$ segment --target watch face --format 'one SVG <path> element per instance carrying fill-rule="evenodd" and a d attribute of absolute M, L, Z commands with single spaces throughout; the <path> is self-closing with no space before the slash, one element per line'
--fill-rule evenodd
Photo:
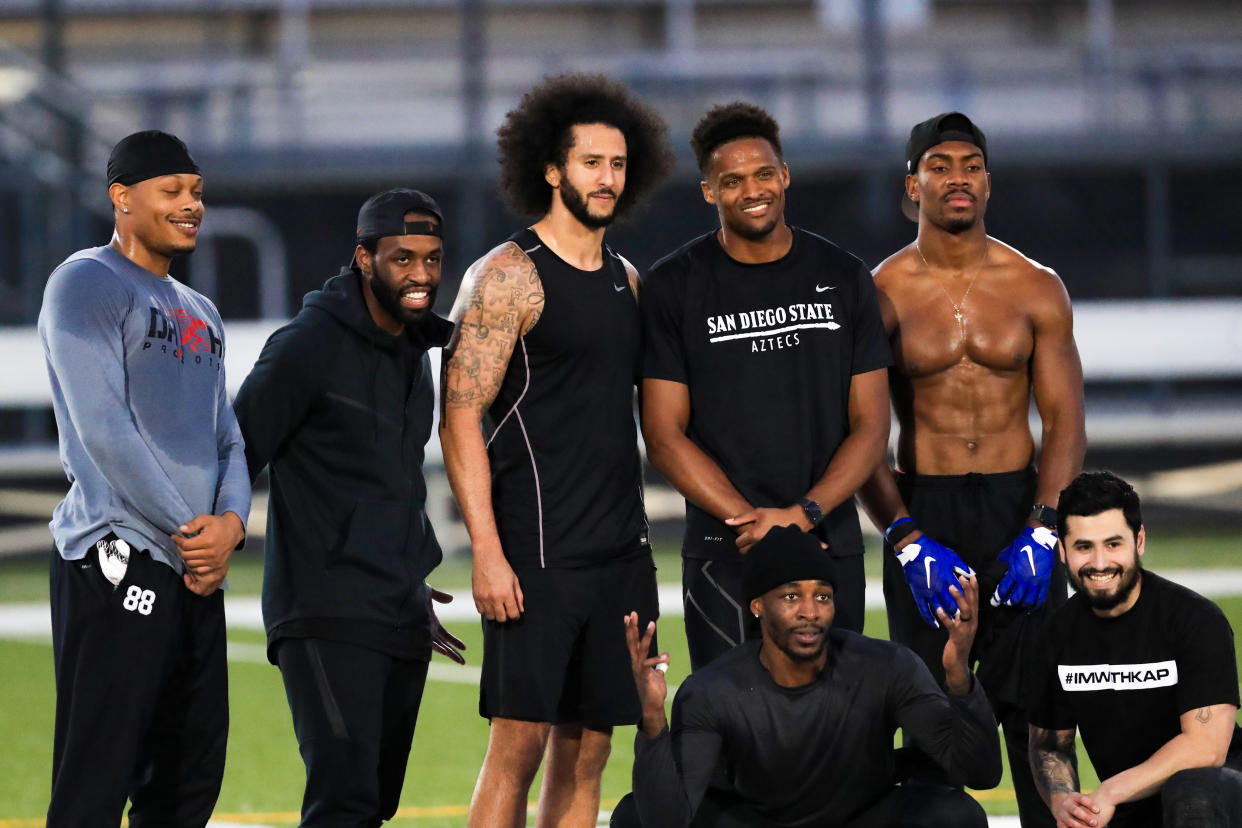
<path fill-rule="evenodd" d="M 822 510 L 818 504 L 813 501 L 807 500 L 803 500 L 802 507 L 805 514 L 812 524 L 817 525 L 822 520 L 823 514 Z"/>

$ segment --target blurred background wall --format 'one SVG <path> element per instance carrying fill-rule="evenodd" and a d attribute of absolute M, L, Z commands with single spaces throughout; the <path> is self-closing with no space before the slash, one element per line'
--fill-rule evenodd
<path fill-rule="evenodd" d="M 349 258 L 356 208 L 370 192 L 400 184 L 427 190 L 446 208 L 449 254 L 437 309 L 447 313 L 464 267 L 528 219 L 508 213 L 497 195 L 494 129 L 525 90 L 549 72 L 604 71 L 629 83 L 666 116 L 679 159 L 677 172 L 632 219 L 610 231 L 610 241 L 642 270 L 691 237 L 715 227 L 715 213 L 702 202 L 687 139 L 693 124 L 710 105 L 743 98 L 766 107 L 779 119 L 792 176 L 788 220 L 827 236 L 874 265 L 912 239 L 916 228 L 901 213 L 904 141 L 911 125 L 942 110 L 964 110 L 988 133 L 993 192 L 987 217 L 989 232 L 1059 272 L 1075 302 L 1076 330 L 1087 375 L 1089 463 L 1141 476 L 1149 499 L 1201 524 L 1242 525 L 1242 2 L 1197 0 L 284 0 L 0 0 L 0 354 L 0 470 L 25 486 L 60 486 L 44 367 L 33 328 L 47 274 L 70 252 L 108 240 L 111 224 L 103 171 L 111 144 L 136 129 L 163 128 L 185 138 L 205 172 L 209 209 L 197 253 L 174 264 L 174 274 L 215 298 L 230 326 L 230 383 L 236 388 L 267 333 Z M 0 496 L 0 550 L 25 548 L 47 513 Z M 676 516 L 680 503 L 653 475 L 649 503 L 658 516 Z M 453 510 L 441 486 L 445 520 Z"/>

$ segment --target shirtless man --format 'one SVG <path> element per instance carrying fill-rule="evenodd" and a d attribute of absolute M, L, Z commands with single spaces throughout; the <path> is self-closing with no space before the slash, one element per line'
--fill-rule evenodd
<path fill-rule="evenodd" d="M 1057 274 L 986 234 L 983 219 L 990 192 L 985 135 L 965 115 L 947 112 L 914 126 L 907 146 L 906 196 L 918 205 L 918 239 L 884 261 L 874 272 L 881 310 L 894 352 L 890 388 L 899 427 L 896 473 L 882 465 L 861 492 L 864 505 L 894 554 L 884 556 L 884 587 L 891 637 L 912 647 L 941 679 L 940 656 L 947 634 L 935 621 L 935 608 L 958 609 L 947 588 L 956 581 L 954 571 L 978 571 L 982 613 L 973 655 L 1005 736 L 1023 827 L 1052 824 L 1027 768 L 1026 715 L 1022 705 L 1023 652 L 1044 616 L 1066 600 L 1065 574 L 1055 555 L 1056 500 L 1060 491 L 1080 470 L 1085 443 L 1081 364 L 1073 338 L 1070 300 Z M 1043 425 L 1038 464 L 1028 419 L 1032 392 Z"/>
<path fill-rule="evenodd" d="M 537 827 L 596 825 L 601 776 L 609 753 L 612 727 L 637 722 L 641 706 L 629 670 L 624 630 L 616 621 L 636 606 L 645 623 L 658 614 L 656 584 L 641 495 L 641 468 L 633 406 L 641 340 L 636 271 L 604 242 L 606 227 L 662 179 L 672 162 L 663 120 L 623 85 L 602 76 L 567 75 L 548 79 L 527 94 L 498 131 L 502 190 L 517 210 L 541 218 L 479 259 L 466 273 L 452 315 L 456 329 L 445 356 L 441 437 L 447 473 L 471 537 L 473 598 L 484 619 L 480 713 L 492 721 L 487 751 L 471 802 L 470 827 L 525 826 L 528 790 L 546 752 L 547 762 L 536 817 Z"/>

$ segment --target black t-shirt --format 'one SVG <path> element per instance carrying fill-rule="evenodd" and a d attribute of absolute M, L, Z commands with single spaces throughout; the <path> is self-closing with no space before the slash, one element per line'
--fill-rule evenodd
<path fill-rule="evenodd" d="M 937 685 L 924 664 L 904 646 L 833 628 L 829 634 L 831 651 L 825 670 L 810 684 L 793 688 L 777 685 L 759 659 L 761 641 L 744 642 L 686 678 L 674 698 L 670 730 L 654 740 L 637 731 L 633 777 L 635 802 L 645 825 L 687 826 L 711 786 L 726 785 L 721 796 L 737 799 L 775 825 L 821 828 L 844 824 L 892 790 L 894 773 L 893 737 L 898 726 L 915 737 L 954 783 L 990 788 L 1000 776 L 1000 750 L 996 724 L 981 685 L 977 681 L 964 697 L 948 697 Z M 715 781 L 717 766 L 723 767 L 723 776 Z"/>
<path fill-rule="evenodd" d="M 1149 571 L 1144 571 L 1138 600 L 1128 612 L 1116 618 L 1097 617 L 1080 594 L 1074 596 L 1053 617 L 1039 646 L 1042 662 L 1029 699 L 1030 721 L 1037 727 L 1055 730 L 1079 729 L 1084 745 L 1101 781 L 1147 760 L 1155 751 L 1181 732 L 1179 717 L 1186 712 L 1214 704 L 1239 704 L 1238 677 L 1231 626 L 1214 603 Z M 1160 813 L 1158 796 L 1119 806 L 1113 826 L 1159 824 Z M 1242 748 L 1242 731 L 1235 725 L 1231 753 Z"/>
<path fill-rule="evenodd" d="M 644 280 L 641 305 L 644 331 L 643 377 L 684 383 L 689 388 L 691 407 L 688 437 L 718 463 L 737 490 L 754 506 L 783 507 L 798 502 L 819 479 L 848 431 L 848 397 L 852 376 L 889 366 L 893 358 L 878 307 L 873 279 L 861 261 L 823 238 L 793 227 L 793 245 L 785 257 L 771 263 L 745 264 L 728 257 L 712 232 L 695 240 L 657 263 Z M 693 505 L 687 503 L 686 557 L 711 559 L 735 556 L 734 531 Z M 862 554 L 861 535 L 852 497 L 826 515 L 820 531 L 835 556 Z"/>
<path fill-rule="evenodd" d="M 641 467 L 634 410 L 634 393 L 640 354 L 640 322 L 636 302 L 622 259 L 604 245 L 602 268 L 588 272 L 572 267 L 547 248 L 533 230 L 527 228 L 511 237 L 535 263 L 545 300 L 539 320 L 516 344 L 496 398 L 488 411 L 488 443 L 494 512 L 503 549 L 513 567 L 574 567 L 596 564 L 646 552 L 646 522 L 641 493 Z"/>

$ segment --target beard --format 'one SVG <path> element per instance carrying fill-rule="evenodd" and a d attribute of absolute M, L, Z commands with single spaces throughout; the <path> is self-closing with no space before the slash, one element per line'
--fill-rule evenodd
<path fill-rule="evenodd" d="M 174 235 L 170 233 L 161 236 L 154 232 L 144 233 L 136 233 L 138 239 L 147 250 L 154 254 L 166 257 L 170 259 L 178 255 L 185 255 L 193 253 L 196 248 L 197 238 L 186 238 Z"/>
<path fill-rule="evenodd" d="M 949 233 L 955 235 L 963 233 L 973 228 L 978 222 L 977 218 L 952 218 L 946 220 L 943 226 L 944 230 Z"/>
<path fill-rule="evenodd" d="M 401 302 L 401 293 L 405 288 L 394 288 L 391 284 L 387 267 L 373 258 L 370 282 L 371 291 L 377 303 L 394 319 L 404 324 L 415 322 L 424 316 L 434 305 L 438 285 L 425 287 L 428 293 L 428 301 L 425 308 L 414 309 L 404 307 Z"/>
<path fill-rule="evenodd" d="M 775 645 L 793 662 L 813 662 L 820 658 L 826 652 L 828 644 L 828 626 L 818 628 L 820 632 L 820 638 L 817 646 L 810 650 L 796 646 L 793 642 L 793 636 L 796 628 L 791 628 L 778 632 L 772 631 L 771 636 Z"/>
<path fill-rule="evenodd" d="M 1081 594 L 1091 609 L 1105 611 L 1110 610 L 1126 602 L 1139 582 L 1142 569 L 1141 563 L 1137 559 L 1132 567 L 1117 566 L 1099 570 L 1088 567 L 1082 567 L 1076 572 L 1068 572 L 1070 583 L 1075 592 Z M 1091 575 L 1111 572 L 1119 572 L 1118 583 L 1112 591 L 1105 593 L 1094 591 L 1086 585 L 1086 579 Z"/>
<path fill-rule="evenodd" d="M 602 216 L 591 213 L 585 196 L 570 183 L 567 176 L 563 174 L 560 186 L 561 199 L 566 208 L 575 219 L 584 226 L 593 230 L 601 229 L 610 225 L 616 217 L 619 198 L 614 201 L 614 209 L 607 214 Z M 596 192 L 606 192 L 616 197 L 615 193 L 610 190 L 605 189 Z"/>
<path fill-rule="evenodd" d="M 740 222 L 726 222 L 728 231 L 733 234 L 749 241 L 760 241 L 768 237 L 783 219 L 783 211 L 772 217 L 770 221 L 758 227 Z"/>
<path fill-rule="evenodd" d="M 983 211 L 976 198 L 976 212 L 972 215 L 950 215 L 947 208 L 942 207 L 939 215 L 933 218 L 933 223 L 949 234 L 956 235 L 969 231 L 979 224 L 983 219 Z"/>

